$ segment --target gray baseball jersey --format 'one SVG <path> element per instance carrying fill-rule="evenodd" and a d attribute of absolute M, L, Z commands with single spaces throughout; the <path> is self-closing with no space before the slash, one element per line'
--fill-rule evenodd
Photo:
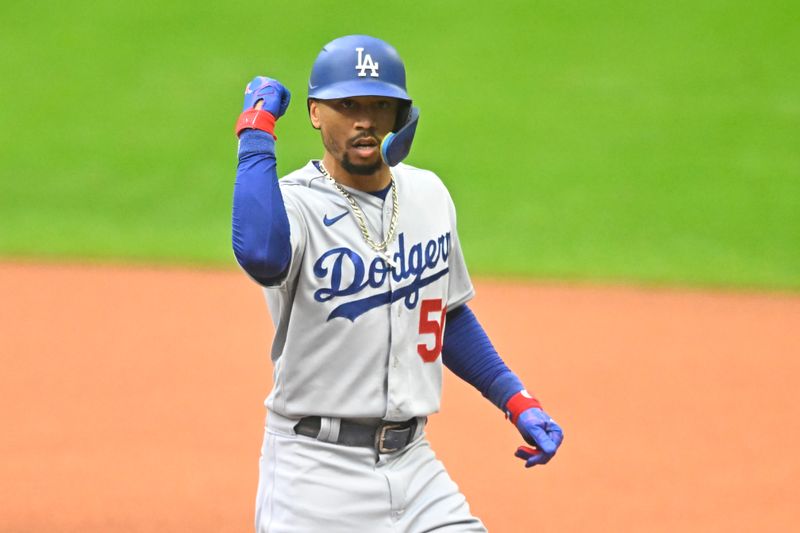
<path fill-rule="evenodd" d="M 432 414 L 439 409 L 442 377 L 441 351 L 446 311 L 468 301 L 474 294 L 457 236 L 455 208 L 446 187 L 434 173 L 402 164 L 392 168 L 397 189 L 399 214 L 396 237 L 387 250 L 394 267 L 366 244 L 348 202 L 311 161 L 279 182 L 291 227 L 292 255 L 287 277 L 279 284 L 264 289 L 276 331 L 271 354 L 274 365 L 274 387 L 266 402 L 268 409 L 285 416 L 373 417 L 396 421 Z M 393 204 L 391 193 L 383 200 L 371 194 L 346 187 L 362 209 L 373 239 L 382 240 L 390 222 Z"/>

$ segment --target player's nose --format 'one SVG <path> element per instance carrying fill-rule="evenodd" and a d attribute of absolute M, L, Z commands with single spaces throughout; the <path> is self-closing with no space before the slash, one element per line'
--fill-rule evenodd
<path fill-rule="evenodd" d="M 368 130 L 372 128 L 375 122 L 368 117 L 366 117 L 356 120 L 354 125 L 356 130 Z"/>
<path fill-rule="evenodd" d="M 356 129 L 370 129 L 376 124 L 376 112 L 368 106 L 362 106 L 354 116 L 354 122 Z"/>

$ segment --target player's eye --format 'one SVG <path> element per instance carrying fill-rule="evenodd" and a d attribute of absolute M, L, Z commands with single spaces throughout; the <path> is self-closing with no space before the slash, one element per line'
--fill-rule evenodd
<path fill-rule="evenodd" d="M 353 109 L 355 105 L 354 101 L 350 99 L 342 99 L 340 102 L 340 106 L 344 109 Z"/>
<path fill-rule="evenodd" d="M 381 100 L 377 102 L 377 108 L 382 110 L 389 109 L 391 106 L 391 102 L 387 100 Z"/>

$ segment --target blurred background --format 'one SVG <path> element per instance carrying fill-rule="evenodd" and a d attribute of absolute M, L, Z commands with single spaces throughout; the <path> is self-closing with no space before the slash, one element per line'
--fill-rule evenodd
<path fill-rule="evenodd" d="M 410 1 L 389 3 L 168 0 L 40 2 L 3 1 L 0 7 L 0 493 L 0 531 L 250 531 L 266 395 L 272 370 L 268 355 L 272 326 L 259 289 L 237 270 L 230 245 L 231 200 L 237 159 L 234 128 L 246 83 L 258 74 L 277 78 L 289 87 L 295 99 L 276 129 L 279 172 L 283 175 L 322 155 L 318 133 L 308 123 L 305 98 L 310 67 L 323 44 L 343 34 L 368 33 L 392 42 L 407 65 L 409 90 L 422 114 L 409 164 L 437 171 L 455 198 L 461 242 L 479 292 L 473 306 L 503 356 L 565 428 L 567 440 L 550 466 L 527 471 L 511 456 L 520 439 L 495 408 L 448 373 L 441 416 L 434 417 L 429 434 L 435 449 L 491 532 L 568 531 L 797 531 L 800 518 L 795 504 L 800 467 L 794 444 L 800 436 L 800 414 L 796 400 L 800 370 L 800 36 L 798 1 Z"/>
<path fill-rule="evenodd" d="M 323 44 L 345 33 L 371 33 L 393 43 L 407 64 L 409 90 L 423 114 L 409 164 L 436 170 L 453 191 L 466 255 L 473 273 L 496 276 L 787 289 L 800 289 L 800 32 L 796 31 L 800 5 L 789 1 L 574 2 L 570 1 L 410 1 L 392 4 L 353 4 L 329 1 L 258 2 L 152 1 L 11 2 L 0 6 L 1 81 L 0 86 L 0 255 L 7 257 L 60 258 L 232 266 L 229 239 L 230 206 L 236 161 L 233 127 L 246 83 L 258 73 L 279 79 L 293 91 L 293 103 L 278 127 L 278 168 L 282 175 L 321 155 L 319 137 L 308 123 L 305 100 L 309 68 Z"/>

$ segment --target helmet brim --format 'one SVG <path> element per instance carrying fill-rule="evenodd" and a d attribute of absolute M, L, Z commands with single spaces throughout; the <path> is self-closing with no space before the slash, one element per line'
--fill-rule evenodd
<path fill-rule="evenodd" d="M 406 91 L 396 85 L 377 80 L 368 79 L 349 80 L 322 86 L 324 87 L 314 88 L 309 84 L 308 98 L 326 100 L 362 96 L 380 96 L 394 98 L 406 101 L 411 103 L 411 99 Z"/>

